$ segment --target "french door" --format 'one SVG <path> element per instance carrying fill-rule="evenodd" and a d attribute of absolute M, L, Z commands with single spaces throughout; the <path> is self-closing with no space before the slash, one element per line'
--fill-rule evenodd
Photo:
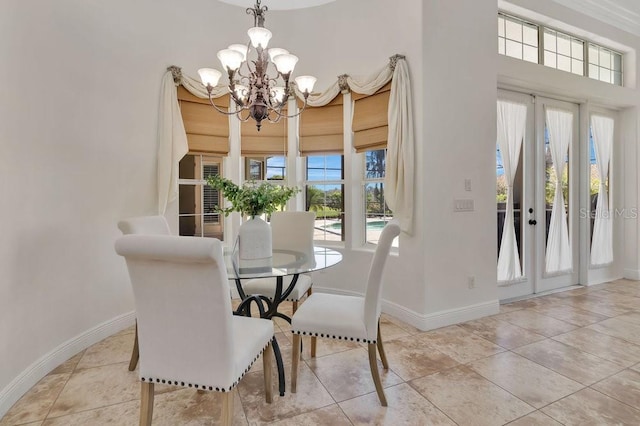
<path fill-rule="evenodd" d="M 579 228 L 578 224 L 579 202 L 579 110 L 578 105 L 540 97 L 499 90 L 498 101 L 498 140 L 496 150 L 498 243 L 498 275 L 499 299 L 505 300 L 577 284 L 579 279 Z"/>

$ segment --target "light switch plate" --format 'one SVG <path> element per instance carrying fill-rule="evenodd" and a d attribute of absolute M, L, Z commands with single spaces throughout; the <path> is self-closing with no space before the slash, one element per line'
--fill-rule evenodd
<path fill-rule="evenodd" d="M 472 199 L 457 199 L 455 200 L 454 201 L 454 212 L 465 212 L 474 211 L 474 200 Z"/>

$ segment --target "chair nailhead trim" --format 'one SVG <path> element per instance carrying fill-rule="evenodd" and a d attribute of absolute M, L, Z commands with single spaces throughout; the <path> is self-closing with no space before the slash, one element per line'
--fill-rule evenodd
<path fill-rule="evenodd" d="M 170 385 L 174 385 L 179 386 L 199 389 L 212 391 L 213 390 L 220 392 L 231 392 L 235 388 L 246 373 L 250 370 L 252 366 L 262 354 L 267 347 L 271 341 L 269 343 L 262 348 L 262 349 L 247 368 L 244 371 L 228 388 L 221 387 L 217 387 L 188 383 L 156 378 L 157 379 L 141 377 L 141 381 L 144 382 L 149 381 L 147 382 L 153 383 L 155 379 L 155 383 L 166 383 Z"/>
<path fill-rule="evenodd" d="M 300 335 L 306 335 L 324 338 L 331 338 L 341 340 L 361 342 L 371 344 L 375 344 L 378 342 L 375 339 L 371 340 L 363 338 L 358 338 L 341 336 L 337 335 L 332 335 L 321 333 L 315 333 L 303 331 L 291 330 L 292 333 Z"/>

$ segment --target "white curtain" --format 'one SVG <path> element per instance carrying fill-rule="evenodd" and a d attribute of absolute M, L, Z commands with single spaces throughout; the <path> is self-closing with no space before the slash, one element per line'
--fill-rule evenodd
<path fill-rule="evenodd" d="M 573 114 L 569 112 L 551 109 L 546 109 L 546 122 L 549 133 L 549 142 L 553 165 L 556 176 L 553 204 L 545 257 L 546 273 L 555 273 L 572 270 L 572 257 L 567 224 L 567 215 L 562 188 L 562 178 L 569 147 L 572 141 Z"/>
<path fill-rule="evenodd" d="M 158 211 L 160 215 L 164 214 L 168 203 L 176 199 L 178 192 L 178 164 L 180 160 L 188 151 L 188 144 L 177 98 L 177 88 L 171 71 L 166 71 L 162 81 L 158 131 L 157 172 L 158 204 Z"/>
<path fill-rule="evenodd" d="M 600 178 L 595 214 L 595 218 L 591 250 L 591 265 L 604 265 L 613 262 L 613 250 L 612 219 L 609 209 L 609 202 L 607 190 L 605 183 L 607 179 L 612 149 L 614 129 L 614 120 L 608 117 L 594 115 L 591 118 L 591 127 L 595 150 L 596 162 Z"/>
<path fill-rule="evenodd" d="M 497 138 L 502 158 L 505 176 L 507 180 L 507 195 L 505 220 L 503 226 L 501 243 L 498 261 L 497 276 L 499 281 L 509 281 L 520 278 L 522 274 L 516 237 L 514 219 L 513 185 L 518 166 L 522 144 L 526 129 L 526 117 L 527 109 L 526 105 L 503 101 L 497 101 Z"/>
<path fill-rule="evenodd" d="M 411 235 L 413 225 L 414 157 L 414 135 L 411 90 L 407 62 L 403 59 L 397 62 L 392 80 L 388 112 L 388 132 L 386 166 L 384 183 L 385 199 L 395 218 L 399 219 L 402 231 Z"/>
<path fill-rule="evenodd" d="M 183 76 L 178 67 L 169 67 L 162 80 L 158 129 L 157 176 L 158 202 L 158 213 L 163 216 L 168 204 L 177 198 L 178 190 L 178 169 L 179 161 L 188 153 L 188 144 L 177 96 L 177 86 L 181 84 L 191 93 L 198 97 L 208 99 L 207 89 L 200 82 L 187 76 Z M 213 93 L 214 98 L 220 97 L 229 92 L 224 86 L 215 86 Z"/>

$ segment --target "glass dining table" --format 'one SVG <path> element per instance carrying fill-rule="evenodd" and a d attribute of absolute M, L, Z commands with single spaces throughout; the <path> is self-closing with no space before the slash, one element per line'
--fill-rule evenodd
<path fill-rule="evenodd" d="M 276 317 L 281 318 L 291 323 L 290 317 L 278 311 L 279 306 L 295 288 L 299 275 L 324 269 L 337 265 L 342 259 L 342 255 L 339 251 L 324 247 L 315 246 L 306 251 L 279 249 L 273 249 L 273 255 L 269 258 L 248 260 L 239 258 L 237 250 L 227 249 L 224 253 L 228 278 L 235 281 L 236 286 L 241 302 L 233 314 L 251 316 L 251 310 L 252 304 L 256 307 L 261 317 L 269 319 Z M 243 291 L 242 281 L 257 278 L 273 278 L 275 288 L 274 293 L 268 296 L 255 294 L 248 295 Z M 285 389 L 284 374 L 282 359 L 276 339 L 273 338 L 273 347 L 279 374 L 279 387 L 280 395 L 284 396 Z M 284 277 L 291 277 L 291 281 L 284 285 Z"/>

